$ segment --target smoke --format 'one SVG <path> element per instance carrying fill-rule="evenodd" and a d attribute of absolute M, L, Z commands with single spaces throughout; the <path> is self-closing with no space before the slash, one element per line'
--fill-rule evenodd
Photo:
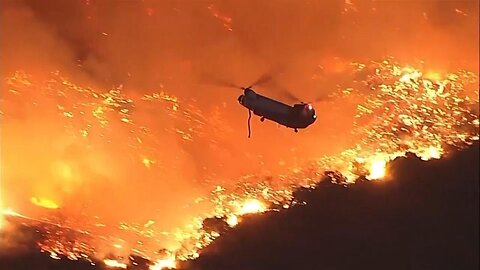
<path fill-rule="evenodd" d="M 2 110 L 7 110 L 15 117 L 2 119 L 2 197 L 4 204 L 34 216 L 45 216 L 74 224 L 105 223 L 109 229 L 122 221 L 143 226 L 153 219 L 159 231 L 168 231 L 182 225 L 210 206 L 193 204 L 195 198 L 206 195 L 215 185 L 234 185 L 236 180 L 246 174 L 278 175 L 320 156 L 336 152 L 349 143 L 355 104 L 344 104 L 334 101 L 316 103 L 318 119 L 314 126 L 298 134 L 269 122 L 253 121 L 253 140 L 246 139 L 246 111 L 236 104 L 237 92 L 205 83 L 219 77 L 239 85 L 247 85 L 272 68 L 282 67 L 276 81 L 307 102 L 335 91 L 336 85 L 350 82 L 348 62 L 376 59 L 391 55 L 405 61 L 423 60 L 436 69 L 467 68 L 478 71 L 478 3 L 474 1 L 396 1 L 286 1 L 94 1 L 6 1 L 1 2 L 2 78 L 10 77 L 19 69 L 31 75 L 31 87 L 18 86 L 24 95 L 2 101 Z M 179 114 L 166 110 L 170 103 L 136 103 L 131 112 L 137 126 L 126 126 L 120 121 L 110 120 L 106 131 L 96 126 L 90 130 L 88 143 L 65 131 L 65 125 L 56 115 L 58 102 L 92 102 L 87 96 L 43 97 L 40 88 L 47 88 L 52 72 L 58 70 L 72 84 L 102 93 L 119 86 L 127 96 L 138 101 L 143 95 L 161 91 L 179 97 Z M 144 141 L 145 148 L 131 150 L 131 130 L 146 127 L 151 131 Z M 202 133 L 197 141 L 187 142 L 173 130 L 188 130 L 197 120 L 205 123 L 191 133 Z M 31 197 L 50 199 L 60 205 L 59 211 L 32 208 Z M 258 91 L 280 99 L 285 98 L 272 87 L 264 86 Z M 82 120 L 75 127 L 91 122 L 92 116 L 86 113 L 73 118 Z M 13 85 L 3 83 L 2 97 Z M 65 87 L 58 80 L 52 87 Z M 106 232 L 96 228 L 99 234 Z"/>
<path fill-rule="evenodd" d="M 5 221 L 2 227 L 2 231 L 0 233 L 0 248 L 9 252 L 2 252 L 1 256 L 2 258 L 9 257 L 13 257 L 19 254 L 32 252 L 35 250 L 35 246 L 32 244 L 36 240 L 38 240 L 38 235 L 36 235 L 34 231 L 24 227 L 20 225 L 17 225 L 11 222 Z"/>

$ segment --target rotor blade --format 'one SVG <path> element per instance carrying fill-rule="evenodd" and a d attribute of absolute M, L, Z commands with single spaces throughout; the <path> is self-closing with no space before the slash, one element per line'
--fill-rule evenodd
<path fill-rule="evenodd" d="M 259 85 L 264 84 L 272 80 L 273 79 L 273 75 L 269 73 L 266 73 L 261 76 L 254 82 L 249 86 L 251 87 Z"/>
<path fill-rule="evenodd" d="M 206 84 L 220 87 L 233 88 L 241 89 L 242 87 L 222 78 L 217 77 L 219 76 L 209 74 L 211 75 L 209 75 L 203 76 L 202 80 L 204 84 Z"/>
<path fill-rule="evenodd" d="M 275 77 L 277 77 L 282 73 L 284 69 L 281 65 L 277 65 L 277 66 L 270 68 L 270 70 L 261 75 L 258 79 L 251 84 L 250 87 L 261 85 L 263 85 L 270 82 L 273 82 Z"/>
<path fill-rule="evenodd" d="M 232 88 L 242 89 L 242 86 L 237 85 L 233 83 L 226 81 L 221 81 L 216 84 L 216 86 Z"/>
<path fill-rule="evenodd" d="M 280 94 L 286 99 L 291 102 L 301 102 L 301 100 L 295 95 L 290 91 L 286 89 L 280 89 L 281 93 Z"/>
<path fill-rule="evenodd" d="M 325 95 L 321 95 L 316 98 L 312 103 L 314 103 L 326 101 L 330 99 L 331 97 L 327 95 L 323 94 Z"/>
<path fill-rule="evenodd" d="M 229 81 L 222 79 L 216 78 L 211 80 L 210 84 L 221 87 L 235 88 L 239 89 L 242 87 L 240 86 L 235 84 Z"/>

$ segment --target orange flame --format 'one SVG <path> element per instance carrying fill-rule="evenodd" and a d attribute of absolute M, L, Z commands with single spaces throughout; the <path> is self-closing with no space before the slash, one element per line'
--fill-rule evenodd
<path fill-rule="evenodd" d="M 31 201 L 34 205 L 48 209 L 58 209 L 59 207 L 59 205 L 54 201 L 50 199 L 44 198 L 31 197 Z"/>
<path fill-rule="evenodd" d="M 168 257 L 170 258 L 161 259 L 157 260 L 155 264 L 151 265 L 149 268 L 149 270 L 155 270 L 170 269 L 174 269 L 178 266 L 177 265 L 175 257 Z"/>
<path fill-rule="evenodd" d="M 103 261 L 106 266 L 114 268 L 118 268 L 127 269 L 127 264 L 120 262 L 116 260 L 110 259 L 106 259 Z"/>
<path fill-rule="evenodd" d="M 242 203 L 238 211 L 238 214 L 241 215 L 256 213 L 260 213 L 266 211 L 267 208 L 266 207 L 264 203 L 256 199 L 248 199 Z"/>

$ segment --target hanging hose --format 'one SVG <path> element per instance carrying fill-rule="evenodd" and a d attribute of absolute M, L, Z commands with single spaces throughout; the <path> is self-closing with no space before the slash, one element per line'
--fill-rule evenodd
<path fill-rule="evenodd" d="M 251 136 L 251 129 L 250 125 L 251 115 L 251 110 L 247 111 L 249 112 L 249 115 L 247 123 L 248 127 L 248 138 L 252 137 Z"/>

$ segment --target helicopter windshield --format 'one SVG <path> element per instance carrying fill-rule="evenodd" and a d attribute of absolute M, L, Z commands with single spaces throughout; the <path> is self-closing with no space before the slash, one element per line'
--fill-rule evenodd
<path fill-rule="evenodd" d="M 311 118 L 315 119 L 316 117 L 315 111 L 312 105 L 310 104 L 295 104 L 293 107 L 293 113 L 297 115 L 304 118 Z"/>
<path fill-rule="evenodd" d="M 315 110 L 314 110 L 312 105 L 310 104 L 309 103 L 306 107 L 306 111 L 308 116 L 310 116 L 315 119 L 316 117 Z"/>

